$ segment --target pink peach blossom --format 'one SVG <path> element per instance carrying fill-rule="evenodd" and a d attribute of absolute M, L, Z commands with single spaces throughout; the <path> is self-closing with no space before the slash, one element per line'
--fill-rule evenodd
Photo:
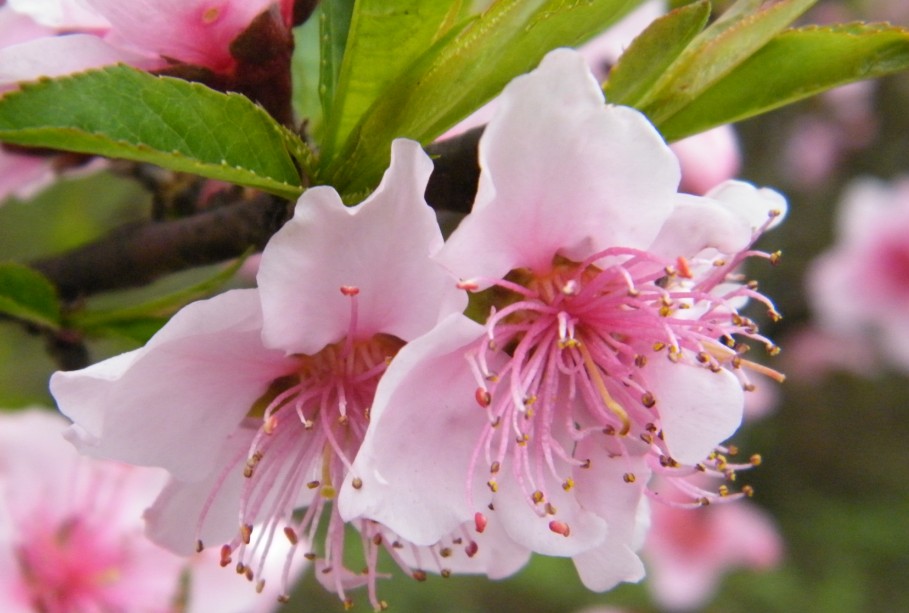
<path fill-rule="evenodd" d="M 399 140 L 392 147 L 392 164 L 376 191 L 358 206 L 347 208 L 332 187 L 314 187 L 302 195 L 293 218 L 266 246 L 259 269 L 257 290 L 238 290 L 186 306 L 145 347 L 76 372 L 55 372 L 50 387 L 62 411 L 77 423 L 68 435 L 84 453 L 167 468 L 173 478 L 147 514 L 151 538 L 182 554 L 209 543 L 221 543 L 222 564 L 235 563 L 239 572 L 260 585 L 274 541 L 289 541 L 292 547 L 279 585 L 288 589 L 287 571 L 297 550 L 315 561 L 318 579 L 347 601 L 346 589 L 366 584 L 373 607 L 382 606 L 376 594 L 376 557 L 381 547 L 419 579 L 425 568 L 443 573 L 467 570 L 501 577 L 526 562 L 527 552 L 513 545 L 478 549 L 478 538 L 455 526 L 428 548 L 413 547 L 374 522 L 354 522 L 362 537 L 367 570 L 354 572 L 343 567 L 345 525 L 331 502 L 346 476 L 369 424 L 374 391 L 389 361 L 406 342 L 431 329 L 443 316 L 462 311 L 466 298 L 429 257 L 443 242 L 434 214 L 422 198 L 433 165 L 416 142 Z M 328 530 L 320 547 L 316 539 L 320 524 Z"/>
<path fill-rule="evenodd" d="M 342 517 L 372 517 L 417 544 L 429 544 L 472 517 L 479 524 L 496 515 L 513 541 L 540 554 L 572 557 L 585 585 L 598 591 L 644 576 L 637 553 L 646 531 L 648 506 L 645 494 L 651 472 L 662 473 L 695 504 L 729 494 L 704 491 L 682 479 L 698 469 L 729 476 L 737 467 L 727 461 L 719 444 L 734 433 L 742 417 L 743 390 L 752 387 L 745 370 L 771 371 L 742 359 L 740 337 L 774 347 L 737 308 L 750 297 L 772 308 L 768 300 L 731 274 L 747 256 L 770 257 L 750 249 L 751 242 L 783 212 L 786 202 L 775 192 L 736 182 L 720 185 L 706 199 L 678 193 L 679 161 L 644 117 L 633 109 L 604 105 L 602 93 L 579 53 L 563 49 L 550 52 L 538 68 L 507 86 L 479 145 L 480 181 L 473 209 L 435 258 L 477 296 L 469 312 L 484 325 L 457 313 L 402 349 L 379 384 L 373 408 L 373 423 L 340 493 Z"/>

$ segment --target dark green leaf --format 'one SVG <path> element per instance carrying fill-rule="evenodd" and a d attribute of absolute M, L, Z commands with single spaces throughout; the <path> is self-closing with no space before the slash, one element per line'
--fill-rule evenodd
<path fill-rule="evenodd" d="M 44 79 L 0 98 L 0 141 L 81 152 L 153 163 L 168 168 L 261 189 L 288 198 L 296 197 L 301 191 L 299 174 L 288 152 L 288 143 L 297 138 L 278 124 L 263 110 L 241 95 L 220 93 L 198 84 L 172 78 L 158 77 L 124 66 L 116 66 L 55 79 Z"/>
<path fill-rule="evenodd" d="M 877 77 L 909 69 L 909 31 L 884 24 L 848 24 L 823 27 L 812 26 L 783 32 L 750 58 L 659 127 L 668 140 L 676 140 L 718 125 L 747 118 L 849 82 Z"/>
<path fill-rule="evenodd" d="M 0 263 L 0 313 L 47 328 L 56 329 L 60 323 L 60 307 L 54 286 L 42 275 L 31 268 L 15 263 Z"/>

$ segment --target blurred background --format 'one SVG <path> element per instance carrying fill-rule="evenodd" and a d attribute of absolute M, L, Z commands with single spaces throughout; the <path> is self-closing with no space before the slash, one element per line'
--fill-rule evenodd
<path fill-rule="evenodd" d="M 841 298 L 817 292 L 822 281 L 809 281 L 819 256 L 843 242 L 836 220 L 844 203 L 855 199 L 855 180 L 877 177 L 879 194 L 890 194 L 893 222 L 898 225 L 899 209 L 909 209 L 909 190 L 896 188 L 900 175 L 909 176 L 909 74 L 837 90 L 735 126 L 741 154 L 740 178 L 780 190 L 791 203 L 787 221 L 761 239 L 760 248 L 784 253 L 776 268 L 757 260 L 748 271 L 785 317 L 778 323 L 769 323 L 760 308 L 750 313 L 784 351 L 767 363 L 788 375 L 783 385 L 762 381 L 752 415 L 733 442 L 745 457 L 759 452 L 764 462 L 743 478 L 756 489 L 750 504 L 759 519 L 732 519 L 718 528 L 703 518 L 688 518 L 680 535 L 666 528 L 662 543 L 648 543 L 643 555 L 661 581 L 622 586 L 606 594 L 591 594 L 581 584 L 569 560 L 535 558 L 521 574 L 500 583 L 460 576 L 418 583 L 387 565 L 394 578 L 380 584 L 380 595 L 397 611 L 480 612 L 596 610 L 596 606 L 639 612 L 686 610 L 725 612 L 784 611 L 866 612 L 909 609 L 909 400 L 909 363 L 885 345 L 909 323 L 909 221 L 893 233 L 904 242 L 888 252 L 895 263 L 891 301 L 865 294 L 861 286 L 840 286 L 842 300 L 870 299 L 866 313 L 877 313 L 887 321 L 840 322 L 823 309 Z M 31 199 L 10 198 L 0 208 L 0 260 L 26 261 L 88 242 L 119 225 L 148 218 L 150 198 L 137 183 L 107 171 L 59 182 Z M 0 407 L 11 410 L 32 405 L 53 406 L 46 379 L 55 368 L 39 336 L 8 322 L 0 322 Z M 823 2 L 804 20 L 813 22 L 888 19 L 909 24 L 909 2 Z M 339 611 L 343 606 L 307 573 L 285 611 Z M 130 294 L 97 298 L 98 304 L 127 302 L 185 286 L 212 274 L 212 270 L 196 270 L 169 278 Z M 135 347 L 128 339 L 106 339 L 90 345 L 93 361 Z M 685 592 L 704 577 L 694 575 L 696 565 L 718 582 L 695 597 Z M 674 571 L 665 557 L 674 552 L 692 567 Z M 369 611 L 365 595 L 355 594 L 355 611 Z M 868 252 L 857 249 L 843 261 L 855 264 Z"/>

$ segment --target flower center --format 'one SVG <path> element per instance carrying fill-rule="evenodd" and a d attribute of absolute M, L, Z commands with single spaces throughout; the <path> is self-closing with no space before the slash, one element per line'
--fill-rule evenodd
<path fill-rule="evenodd" d="M 314 548 L 303 555 L 316 562 L 343 600 L 348 571 L 344 567 L 344 524 L 335 507 L 328 504 L 335 496 L 363 440 L 376 387 L 390 360 L 403 345 L 403 340 L 380 334 L 364 340 L 346 339 L 323 348 L 318 354 L 297 356 L 298 366 L 296 373 L 275 380 L 250 414 L 259 418 L 257 430 L 241 468 L 245 477 L 240 504 L 240 527 L 236 537 L 222 548 L 221 563 L 224 567 L 236 559 L 236 571 L 256 583 L 258 591 L 264 588 L 263 569 L 271 543 L 279 531 L 291 544 L 281 581 L 288 586 L 291 559 L 301 544 Z M 369 584 L 374 584 L 376 575 L 374 564 L 367 572 Z M 321 538 L 323 551 L 317 553 L 315 545 Z M 303 505 L 305 510 L 295 513 Z"/>
<path fill-rule="evenodd" d="M 649 360 L 663 359 L 695 365 L 715 372 L 732 370 L 747 390 L 752 388 L 743 366 L 779 378 L 777 373 L 741 358 L 748 345 L 735 340 L 736 336 L 764 343 L 772 353 L 777 348 L 758 332 L 755 322 L 737 313 L 737 305 L 751 298 L 768 305 L 772 317 L 779 317 L 768 300 L 756 291 L 756 284 L 733 282 L 732 269 L 752 251 L 727 259 L 666 262 L 648 252 L 613 247 L 578 264 L 556 256 L 550 270 L 542 274 L 516 269 L 484 294 L 492 309 L 486 323 L 487 337 L 468 354 L 478 383 L 476 399 L 489 418 L 472 457 L 470 476 L 483 460 L 489 468 L 488 488 L 495 494 L 499 489 L 499 472 L 508 464 L 528 503 L 540 517 L 556 515 L 546 483 L 559 483 L 566 492 L 574 487 L 573 470 L 590 468 L 590 461 L 575 454 L 578 443 L 586 437 L 607 435 L 616 439 L 616 455 L 640 454 L 642 445 L 657 468 L 680 468 L 666 449 L 660 425 L 660 406 L 643 369 Z M 549 528 L 567 537 L 571 527 L 553 519 Z M 718 464 L 709 458 L 697 470 Z M 634 483 L 635 474 L 627 473 L 624 481 Z M 706 496 L 698 489 L 697 500 Z"/>

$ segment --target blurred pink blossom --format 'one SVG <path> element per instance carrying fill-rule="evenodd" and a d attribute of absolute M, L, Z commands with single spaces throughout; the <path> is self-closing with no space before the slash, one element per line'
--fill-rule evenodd
<path fill-rule="evenodd" d="M 659 504 L 653 504 L 650 530 L 642 552 L 648 571 L 647 585 L 659 605 L 670 611 L 686 611 L 699 610 L 709 602 L 725 574 L 738 569 L 766 570 L 781 562 L 784 547 L 782 539 L 772 519 L 754 504 L 747 502 L 734 504 L 717 504 L 698 510 L 685 509 Z"/>
<path fill-rule="evenodd" d="M 31 408 L 22 412 L 0 414 L 0 607 L 6 613 L 45 611 L 49 613 L 74 613 L 126 611 L 141 613 L 202 613 L 215 610 L 226 613 L 273 610 L 274 598 L 256 598 L 252 590 L 238 589 L 233 573 L 219 569 L 210 555 L 180 558 L 150 542 L 143 533 L 142 511 L 167 479 L 163 471 L 81 458 L 62 435 L 68 423 L 56 413 Z"/>
<path fill-rule="evenodd" d="M 841 347 L 871 343 L 884 358 L 898 368 L 909 371 L 909 326 L 906 315 L 909 310 L 909 177 L 900 177 L 890 182 L 869 178 L 857 180 L 848 187 L 842 198 L 837 217 L 837 243 L 817 258 L 807 273 L 806 284 L 817 324 L 824 333 L 841 339 Z"/>
<path fill-rule="evenodd" d="M 435 257 L 478 298 L 475 315 L 484 325 L 457 313 L 402 349 L 378 386 L 371 427 L 340 495 L 341 514 L 374 518 L 416 543 L 430 543 L 471 517 L 480 525 L 496 515 L 513 541 L 538 553 L 572 558 L 585 585 L 598 591 L 644 576 L 637 553 L 647 525 L 646 489 L 652 471 L 661 473 L 696 505 L 719 495 L 684 481 L 699 466 L 728 478 L 738 467 L 726 461 L 717 447 L 739 427 L 749 371 L 775 373 L 741 358 L 736 337 L 773 347 L 735 308 L 748 299 L 771 303 L 731 274 L 746 257 L 770 257 L 750 249 L 754 239 L 786 210 L 780 194 L 739 182 L 725 182 L 704 198 L 678 193 L 679 161 L 647 120 L 631 108 L 605 105 L 599 85 L 578 53 L 562 48 L 549 53 L 537 69 L 512 81 L 504 90 L 479 145 L 480 181 L 473 209 Z"/>

